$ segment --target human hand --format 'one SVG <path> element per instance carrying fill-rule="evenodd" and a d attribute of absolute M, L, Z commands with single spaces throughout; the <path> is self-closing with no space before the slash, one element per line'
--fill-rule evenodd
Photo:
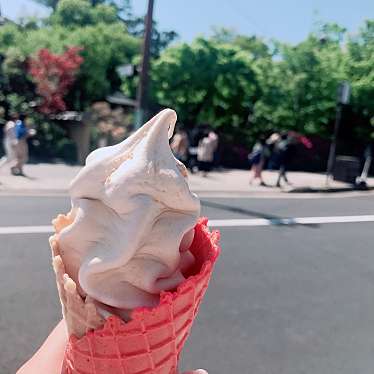
<path fill-rule="evenodd" d="M 38 374 L 42 373 L 61 374 L 61 369 L 65 348 L 68 341 L 63 319 L 61 320 L 47 338 L 40 348 L 29 361 L 28 361 L 18 370 L 16 374 Z"/>
<path fill-rule="evenodd" d="M 57 325 L 40 348 L 31 359 L 22 366 L 17 372 L 17 374 L 38 374 L 42 373 L 55 374 L 61 374 L 61 369 L 64 356 L 64 353 L 67 342 L 67 335 L 63 319 Z M 184 374 L 208 374 L 205 370 L 201 369 L 196 370 L 183 373 Z"/>

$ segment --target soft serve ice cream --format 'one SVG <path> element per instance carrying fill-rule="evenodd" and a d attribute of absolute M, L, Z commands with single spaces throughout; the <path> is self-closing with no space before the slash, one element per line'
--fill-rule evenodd
<path fill-rule="evenodd" d="M 188 249 L 193 239 L 193 230 L 200 212 L 200 204 L 196 195 L 189 191 L 186 168 L 172 155 L 168 140 L 172 136 L 176 120 L 176 112 L 166 108 L 128 138 L 117 145 L 98 149 L 88 156 L 85 166 L 72 182 L 70 190 L 72 202 L 72 209 L 68 216 L 72 222 L 58 233 L 59 250 L 66 272 L 75 282 L 81 295 L 92 297 L 102 315 L 114 313 L 126 318 L 128 311 L 139 306 L 157 306 L 161 290 L 174 290 L 184 279 L 183 272 L 195 261 Z"/>

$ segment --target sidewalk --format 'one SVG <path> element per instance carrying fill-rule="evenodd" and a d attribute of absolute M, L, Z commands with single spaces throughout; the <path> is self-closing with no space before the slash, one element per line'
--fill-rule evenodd
<path fill-rule="evenodd" d="M 367 191 L 362 192 L 353 190 L 352 186 L 335 181 L 331 181 L 327 189 L 325 185 L 325 175 L 321 174 L 301 172 L 289 172 L 288 177 L 293 185 L 281 189 L 274 187 L 278 173 L 274 171 L 264 171 L 264 180 L 270 186 L 266 187 L 255 185 L 249 185 L 249 172 L 244 170 L 228 169 L 224 170 L 211 172 L 206 178 L 198 174 L 190 174 L 189 179 L 189 183 L 192 190 L 198 193 L 202 196 L 208 196 L 212 195 L 217 196 L 269 196 L 290 193 L 296 194 L 317 193 L 337 193 L 354 191 L 354 194 L 367 193 Z M 66 195 L 71 180 L 77 174 L 81 167 L 62 164 L 42 164 L 29 164 L 25 166 L 25 171 L 26 177 L 13 176 L 5 169 L 0 171 L 0 194 L 15 194 L 19 195 L 26 194 L 59 194 Z M 369 178 L 369 186 L 374 187 L 374 178 Z"/>

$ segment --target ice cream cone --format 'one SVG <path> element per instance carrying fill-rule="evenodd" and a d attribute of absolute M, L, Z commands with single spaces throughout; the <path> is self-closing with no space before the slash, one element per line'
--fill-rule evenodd
<path fill-rule="evenodd" d="M 74 282 L 64 271 L 64 266 L 59 253 L 57 235 L 50 238 L 53 256 L 53 261 L 59 293 L 70 338 L 66 348 L 62 374 L 173 374 L 177 372 L 178 360 L 184 344 L 188 336 L 209 282 L 215 262 L 219 254 L 218 242 L 219 238 L 219 232 L 209 232 L 205 218 L 199 220 L 195 228 L 195 237 L 190 249 L 196 260 L 195 265 L 185 274 L 186 278 L 174 291 L 161 292 L 159 305 L 154 308 L 137 308 L 132 311 L 130 321 L 126 322 L 114 315 L 104 320 L 97 311 L 94 303 L 87 296 L 84 300 L 79 294 Z M 53 222 L 57 233 L 69 223 L 69 216 L 60 216 Z"/>

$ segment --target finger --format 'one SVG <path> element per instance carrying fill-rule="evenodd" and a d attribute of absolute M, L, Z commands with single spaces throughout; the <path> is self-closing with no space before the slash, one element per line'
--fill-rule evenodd
<path fill-rule="evenodd" d="M 184 235 L 180 244 L 180 249 L 179 247 L 180 252 L 184 252 L 188 250 L 190 247 L 193 241 L 194 237 L 194 229 L 191 229 Z"/>
<path fill-rule="evenodd" d="M 208 372 L 203 369 L 198 369 L 196 370 L 183 373 L 184 374 L 208 374 Z"/>

